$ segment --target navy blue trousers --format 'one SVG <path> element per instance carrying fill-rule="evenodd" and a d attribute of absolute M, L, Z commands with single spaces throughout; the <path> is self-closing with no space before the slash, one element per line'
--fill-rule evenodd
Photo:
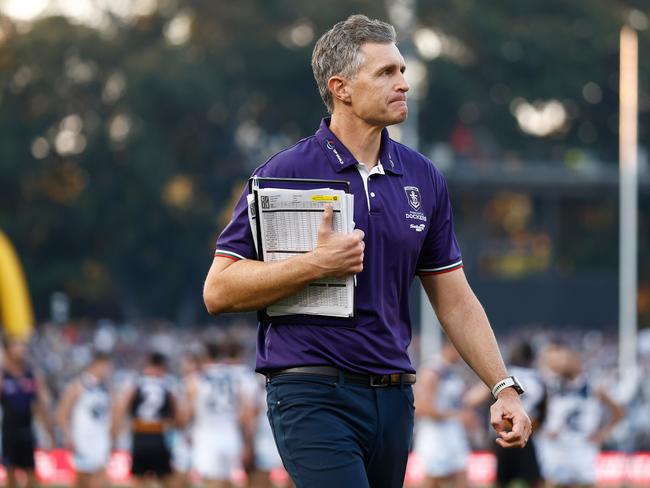
<path fill-rule="evenodd" d="M 408 385 L 378 388 L 346 382 L 342 378 L 297 374 L 279 375 L 267 382 L 268 416 L 283 464 L 298 488 L 402 488 L 404 480 L 408 454 L 413 438 L 414 402 L 412 387 Z"/>

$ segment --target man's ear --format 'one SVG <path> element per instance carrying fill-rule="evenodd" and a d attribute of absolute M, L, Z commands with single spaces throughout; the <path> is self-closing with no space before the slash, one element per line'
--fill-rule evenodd
<path fill-rule="evenodd" d="M 340 101 L 344 103 L 350 103 L 351 98 L 349 91 L 348 80 L 343 77 L 335 75 L 328 79 L 328 87 L 332 95 L 332 98 Z"/>

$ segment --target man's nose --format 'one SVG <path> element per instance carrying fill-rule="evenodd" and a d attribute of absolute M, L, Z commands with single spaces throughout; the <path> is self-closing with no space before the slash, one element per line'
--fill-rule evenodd
<path fill-rule="evenodd" d="M 400 77 L 401 77 L 398 84 L 396 88 L 398 91 L 406 93 L 410 90 L 410 86 L 406 79 L 406 78 L 403 73 L 400 73 Z"/>

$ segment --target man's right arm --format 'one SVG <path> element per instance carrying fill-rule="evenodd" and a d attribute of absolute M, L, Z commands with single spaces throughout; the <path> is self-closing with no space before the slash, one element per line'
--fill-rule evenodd
<path fill-rule="evenodd" d="M 135 387 L 129 387 L 117 400 L 113 406 L 112 412 L 111 427 L 110 431 L 113 442 L 117 439 L 121 431 L 124 419 L 128 411 L 136 391 Z"/>
<path fill-rule="evenodd" d="M 65 449 L 73 450 L 74 446 L 70 428 L 70 416 L 72 409 L 76 403 L 80 393 L 81 393 L 81 388 L 78 380 L 67 387 L 62 397 L 56 410 L 55 417 L 63 436 L 63 441 Z"/>
<path fill-rule="evenodd" d="M 331 206 L 327 206 L 319 230 L 317 246 L 313 251 L 279 262 L 264 262 L 252 260 L 242 260 L 236 261 L 220 256 L 215 257 L 204 284 L 204 301 L 208 312 L 214 315 L 229 312 L 239 312 L 259 310 L 279 300 L 299 291 L 313 281 L 329 277 L 342 277 L 360 273 L 363 268 L 364 233 L 360 230 L 355 230 L 350 234 L 335 233 L 332 229 L 332 221 L 333 211 Z"/>

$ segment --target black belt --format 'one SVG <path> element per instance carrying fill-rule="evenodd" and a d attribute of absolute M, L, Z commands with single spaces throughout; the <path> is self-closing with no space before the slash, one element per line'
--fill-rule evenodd
<path fill-rule="evenodd" d="M 415 384 L 416 380 L 416 375 L 412 373 L 396 373 L 379 375 L 355 373 L 346 371 L 330 366 L 305 366 L 303 367 L 295 367 L 271 371 L 266 374 L 267 381 L 282 375 L 291 374 L 300 374 L 338 377 L 341 372 L 345 381 L 350 383 L 361 384 L 373 387 L 383 387 L 409 385 Z"/>

